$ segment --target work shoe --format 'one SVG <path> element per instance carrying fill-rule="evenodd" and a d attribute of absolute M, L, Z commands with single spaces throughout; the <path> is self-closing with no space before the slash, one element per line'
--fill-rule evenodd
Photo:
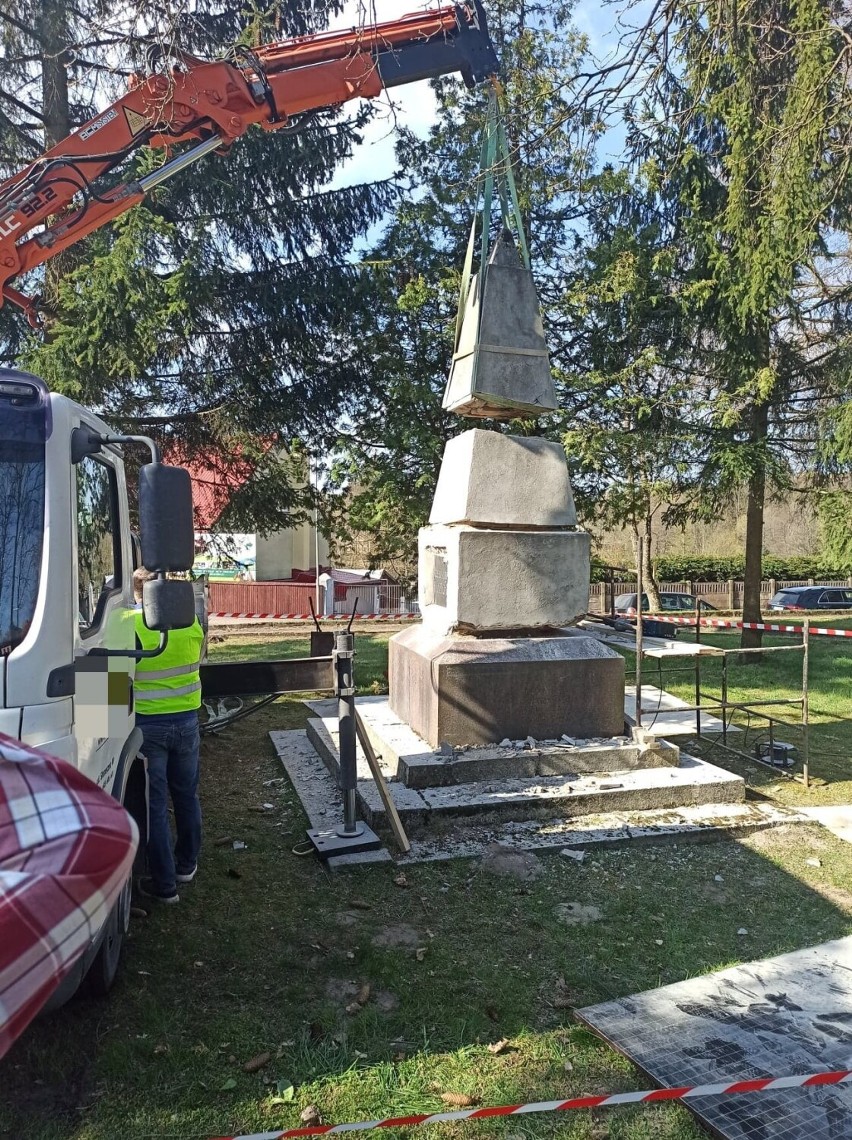
<path fill-rule="evenodd" d="M 176 889 L 170 893 L 165 894 L 157 890 L 151 878 L 143 878 L 139 880 L 138 887 L 140 894 L 168 905 L 177 904 L 179 901 L 179 895 Z"/>
<path fill-rule="evenodd" d="M 188 883 L 192 881 L 197 873 L 198 867 L 196 863 L 190 870 L 183 872 L 177 870 L 176 877 L 176 883 Z"/>

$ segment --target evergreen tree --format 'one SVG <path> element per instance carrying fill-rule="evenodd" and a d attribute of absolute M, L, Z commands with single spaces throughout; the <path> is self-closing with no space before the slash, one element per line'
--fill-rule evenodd
<path fill-rule="evenodd" d="M 748 488 L 744 620 L 759 621 L 764 500 L 772 487 L 789 487 L 814 460 L 818 412 L 834 399 L 835 353 L 843 347 L 848 332 L 832 327 L 833 297 L 813 298 L 832 253 L 831 232 L 847 225 L 850 192 L 847 174 L 852 111 L 843 5 L 830 0 L 750 0 L 745 6 L 691 2 L 657 9 L 626 57 L 622 83 L 609 84 L 608 101 L 619 88 L 627 105 L 632 158 L 657 180 L 692 261 L 690 293 L 697 330 L 691 364 L 698 398 L 695 416 L 703 428 L 705 445 L 698 473 L 708 504 L 743 484 Z M 760 635 L 744 630 L 743 646 L 760 644 Z"/>
<path fill-rule="evenodd" d="M 356 329 L 373 385 L 364 402 L 353 412 L 334 471 L 333 485 L 352 489 L 337 505 L 352 532 L 372 531 L 372 561 L 390 562 L 409 579 L 414 575 L 417 530 L 427 519 L 445 441 L 469 425 L 441 411 L 441 401 L 450 366 L 459 287 L 479 178 L 480 141 L 486 118 L 488 92 L 465 90 L 457 81 L 437 81 L 438 120 L 424 142 L 405 134 L 398 147 L 401 197 L 390 225 L 361 264 L 362 303 L 357 304 Z M 564 286 L 565 267 L 575 241 L 572 226 L 581 211 L 577 190 L 588 169 L 590 137 L 582 145 L 575 130 L 552 130 L 553 122 L 570 120 L 571 106 L 566 85 L 577 70 L 584 44 L 570 24 L 570 5 L 496 0 L 488 5 L 489 24 L 501 62 L 505 89 L 506 129 L 518 183 L 519 197 L 554 363 L 569 355 L 560 331 L 564 318 L 557 304 Z M 496 237 L 499 211 L 495 210 L 492 237 Z M 530 425 L 514 424 L 512 430 L 531 430 Z"/>
<path fill-rule="evenodd" d="M 589 185 L 586 196 L 586 221 L 573 275 L 560 304 L 572 353 L 563 378 L 569 408 L 563 437 L 572 472 L 575 499 L 586 523 L 631 528 L 637 555 L 641 543 L 649 605 L 656 612 L 661 604 L 652 566 L 652 524 L 656 515 L 669 523 L 695 502 L 695 459 L 701 447 L 689 419 L 692 377 L 682 364 L 689 356 L 691 327 L 683 296 L 690 265 L 651 185 L 607 167 Z"/>
<path fill-rule="evenodd" d="M 251 131 L 224 156 L 211 156 L 158 188 L 144 204 L 92 236 L 47 277 L 48 327 L 45 339 L 22 334 L 20 318 L 3 311 L 4 356 L 15 355 L 57 389 L 94 408 L 119 428 L 160 434 L 184 457 L 199 453 L 227 474 L 230 464 L 255 459 L 259 478 L 235 499 L 228 524 L 263 530 L 287 523 L 306 495 L 289 477 L 292 441 L 302 438 L 319 447 L 331 438 L 336 420 L 358 397 L 365 383 L 350 332 L 349 309 L 358 271 L 349 261 L 354 242 L 387 210 L 390 189 L 383 185 L 328 189 L 331 178 L 357 145 L 369 110 L 352 107 L 315 114 L 296 134 Z M 320 0 L 283 0 L 248 17 L 243 3 L 139 6 L 115 12 L 98 0 L 72 6 L 65 0 L 16 0 L 14 9 L 0 13 L 0 35 L 7 65 L 0 95 L 0 166 L 10 171 L 76 126 L 116 94 L 153 44 L 167 60 L 177 47 L 204 56 L 221 55 L 236 39 L 252 44 L 319 29 L 339 6 Z M 139 176 L 163 162 L 163 154 L 144 150 L 132 157 L 117 177 Z"/>

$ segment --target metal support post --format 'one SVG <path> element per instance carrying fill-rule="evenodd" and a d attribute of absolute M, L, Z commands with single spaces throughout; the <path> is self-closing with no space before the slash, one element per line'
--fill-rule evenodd
<path fill-rule="evenodd" d="M 354 665 L 355 639 L 350 626 L 345 630 L 335 632 L 335 643 L 332 656 L 338 709 L 338 785 L 341 791 L 343 803 L 343 823 L 333 830 L 310 829 L 307 834 L 320 858 L 326 858 L 378 849 L 383 845 L 374 831 L 357 819 L 357 768 Z"/>
<path fill-rule="evenodd" d="M 809 624 L 810 619 L 805 617 L 803 623 L 803 656 L 802 679 L 802 771 L 804 787 L 809 788 L 809 637 L 810 633 Z"/>
<path fill-rule="evenodd" d="M 642 668 L 643 646 L 643 616 L 644 566 L 644 544 L 637 528 L 637 584 L 636 607 L 637 615 L 636 619 L 635 670 L 635 712 L 636 728 L 642 730 Z"/>
<path fill-rule="evenodd" d="M 338 835 L 348 837 L 363 834 L 363 829 L 356 817 L 357 764 L 356 756 L 355 693 L 353 669 L 354 661 L 354 635 L 347 631 L 335 632 L 335 645 L 333 653 L 338 704 L 339 784 L 343 799 L 343 827 L 337 829 Z"/>

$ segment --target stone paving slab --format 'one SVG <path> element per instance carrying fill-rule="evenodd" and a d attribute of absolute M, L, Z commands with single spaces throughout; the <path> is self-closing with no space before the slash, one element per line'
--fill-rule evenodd
<path fill-rule="evenodd" d="M 342 802 L 334 777 L 323 765 L 302 730 L 273 731 L 269 734 L 276 752 L 300 800 L 312 828 L 325 829 L 333 826 L 342 819 Z M 392 857 L 389 850 L 383 847 L 377 850 L 331 857 L 324 862 L 331 869 L 344 869 L 369 864 L 390 862 Z"/>
<path fill-rule="evenodd" d="M 306 736 L 319 758 L 331 775 L 336 787 L 336 782 L 339 765 L 337 718 L 309 718 Z M 356 744 L 357 770 L 357 795 L 366 819 L 373 826 L 375 822 L 383 822 L 386 813 L 377 788 L 359 744 Z M 409 788 L 394 778 L 386 775 L 387 783 L 400 816 L 405 818 L 407 827 L 425 822 L 425 817 L 429 809 L 420 792 Z"/>
<path fill-rule="evenodd" d="M 676 809 L 636 812 L 612 812 L 573 818 L 557 817 L 519 822 L 501 821 L 484 824 L 476 820 L 456 820 L 451 827 L 435 828 L 425 835 L 412 837 L 412 851 L 399 862 L 426 862 L 483 855 L 494 842 L 516 849 L 543 852 L 565 850 L 576 852 L 627 846 L 708 842 L 743 837 L 753 832 L 774 827 L 809 823 L 808 817 L 797 811 L 768 802 L 690 806 Z"/>
<path fill-rule="evenodd" d="M 740 836 L 770 827 L 811 822 L 806 814 L 769 803 L 732 803 L 647 811 L 598 813 L 574 818 L 552 813 L 546 818 L 520 821 L 484 819 L 480 816 L 433 820 L 429 829 L 411 835 L 412 848 L 408 856 L 392 856 L 402 864 L 481 856 L 493 842 L 520 849 L 536 851 L 589 850 L 638 844 L 705 842 Z M 335 779 L 301 730 L 272 731 L 269 735 L 313 827 L 330 827 L 340 815 L 340 798 Z M 327 862 L 330 868 L 343 868 L 391 860 L 391 851 L 384 850 L 334 858 Z M 370 800 L 380 828 L 383 824 L 377 800 Z M 394 795 L 402 787 L 393 784 Z"/>
<path fill-rule="evenodd" d="M 451 750 L 444 754 L 431 749 L 428 744 L 391 710 L 387 696 L 358 698 L 357 708 L 386 778 L 398 778 L 409 787 L 421 789 L 501 779 L 527 778 L 588 773 L 611 773 L 649 767 L 669 767 L 678 763 L 678 748 L 662 741 L 653 747 L 635 744 L 624 736 L 599 742 L 555 740 L 543 741 L 514 741 L 505 746 L 490 746 Z M 307 701 L 307 705 L 327 722 L 337 717 L 336 704 L 330 701 Z"/>
<path fill-rule="evenodd" d="M 653 768 L 619 773 L 613 776 L 585 775 L 503 779 L 444 787 L 413 789 L 392 778 L 387 782 L 406 830 L 416 831 L 443 818 L 481 814 L 521 820 L 559 812 L 571 817 L 602 812 L 665 809 L 697 804 L 742 802 L 745 797 L 745 780 L 702 760 L 680 754 L 680 767 Z M 336 773 L 338 760 L 336 717 L 310 718 L 307 734 L 327 768 Z M 359 761 L 357 792 L 361 807 L 370 826 L 381 826 L 385 812 L 364 760 Z"/>
<path fill-rule="evenodd" d="M 690 735 L 696 735 L 696 711 L 689 711 L 689 703 L 669 693 L 651 685 L 642 684 L 642 727 L 663 737 Z M 724 726 L 720 718 L 703 710 L 700 714 L 702 733 L 721 734 Z M 631 685 L 625 690 L 625 714 L 631 724 L 636 724 L 636 709 L 635 686 Z M 735 725 L 728 725 L 728 733 L 742 731 Z"/>
<path fill-rule="evenodd" d="M 801 809 L 809 818 L 819 823 L 836 836 L 845 842 L 852 843 L 852 805 L 840 805 L 838 806 L 805 807 Z"/>
<path fill-rule="evenodd" d="M 852 972 L 852 937 L 846 937 L 575 1011 L 575 1015 L 664 1088 L 810 1074 L 849 1068 L 852 991 L 846 980 Z M 852 1085 L 773 1090 L 752 1095 L 704 1097 L 686 1102 L 689 1108 L 714 1135 L 728 1140 L 848 1140 L 852 1135 Z"/>

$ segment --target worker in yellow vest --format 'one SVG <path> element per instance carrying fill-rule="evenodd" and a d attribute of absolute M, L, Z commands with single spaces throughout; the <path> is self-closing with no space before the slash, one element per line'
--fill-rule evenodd
<path fill-rule="evenodd" d="M 177 885 L 191 882 L 196 875 L 201 843 L 201 809 L 198 795 L 200 739 L 198 713 L 201 704 L 200 661 L 205 633 L 197 619 L 191 627 L 169 631 L 165 652 L 137 662 L 134 686 L 136 721 L 143 734 L 143 752 L 148 762 L 149 792 L 149 830 L 147 848 L 149 876 L 138 884 L 142 893 L 168 904 L 179 902 Z M 134 573 L 136 639 L 142 649 L 156 648 L 161 635 L 145 626 L 141 605 L 143 583 L 155 576 L 142 568 Z M 173 847 L 169 816 L 169 795 L 174 809 L 176 841 Z"/>

